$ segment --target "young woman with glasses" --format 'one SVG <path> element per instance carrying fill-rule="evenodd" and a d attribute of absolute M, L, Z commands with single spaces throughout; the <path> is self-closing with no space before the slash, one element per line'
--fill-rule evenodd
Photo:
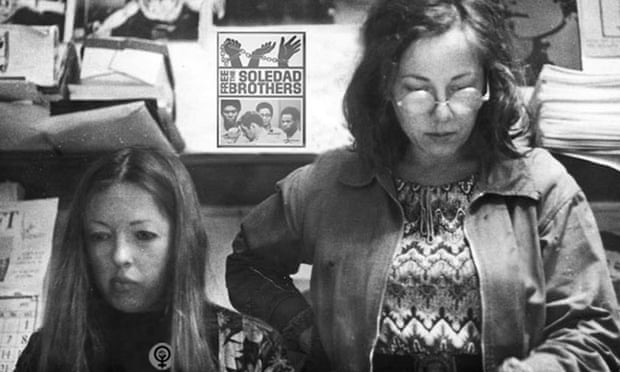
<path fill-rule="evenodd" d="M 227 263 L 227 280 L 231 301 L 238 309 L 263 318 L 280 330 L 290 346 L 309 354 L 308 368 L 324 371 L 465 371 L 469 372 L 564 371 L 618 371 L 620 347 L 616 301 L 605 262 L 604 252 L 593 215 L 582 191 L 564 168 L 544 149 L 516 147 L 509 133 L 511 128 L 526 117 L 517 89 L 519 78 L 510 45 L 508 29 L 496 0 L 381 0 L 371 9 L 363 29 L 363 54 L 344 97 L 344 112 L 355 140 L 352 148 L 335 150 L 319 156 L 313 164 L 300 168 L 278 183 L 278 191 L 245 217 Z M 313 264 L 309 304 L 292 284 L 290 277 L 302 263 Z"/>

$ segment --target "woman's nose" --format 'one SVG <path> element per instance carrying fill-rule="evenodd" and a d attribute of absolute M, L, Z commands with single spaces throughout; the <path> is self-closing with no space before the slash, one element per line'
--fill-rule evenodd
<path fill-rule="evenodd" d="M 115 265 L 120 266 L 126 266 L 131 264 L 133 260 L 132 253 L 132 248 L 130 242 L 128 242 L 126 238 L 120 235 L 115 242 L 112 259 Z"/>
<path fill-rule="evenodd" d="M 448 101 L 440 101 L 436 102 L 433 114 L 437 120 L 437 122 L 445 122 L 451 120 L 453 117 L 453 113 L 451 108 L 449 105 Z"/>

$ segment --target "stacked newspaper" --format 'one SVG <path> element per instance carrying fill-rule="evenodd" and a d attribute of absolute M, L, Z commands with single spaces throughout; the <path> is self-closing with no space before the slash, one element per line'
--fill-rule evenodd
<path fill-rule="evenodd" d="M 620 74 L 592 73 L 569 69 L 551 65 L 545 65 L 540 74 L 530 104 L 537 122 L 541 145 L 551 150 L 566 155 L 584 159 L 600 164 L 610 166 L 620 171 Z"/>

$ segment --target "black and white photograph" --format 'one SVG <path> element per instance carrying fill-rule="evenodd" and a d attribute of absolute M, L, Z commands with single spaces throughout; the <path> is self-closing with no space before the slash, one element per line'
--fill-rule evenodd
<path fill-rule="evenodd" d="M 305 42 L 306 38 L 304 32 L 270 33 L 263 32 L 245 33 L 222 33 L 218 34 L 220 57 L 218 61 L 218 95 L 219 107 L 218 146 L 225 147 L 250 146 L 303 147 L 305 135 L 304 104 L 306 95 Z"/>
<path fill-rule="evenodd" d="M 304 130 L 304 124 L 301 107 L 304 102 L 300 99 L 273 99 L 258 98 L 234 99 L 222 98 L 219 102 L 220 111 L 219 130 L 219 146 L 249 146 L 298 147 L 303 146 Z"/>
<path fill-rule="evenodd" d="M 81 21 L 84 37 L 131 37 L 154 40 L 197 40 L 200 8 L 202 3 L 200 0 L 111 0 L 93 1 L 84 1 L 83 19 Z"/>
<path fill-rule="evenodd" d="M 0 0 L 0 372 L 205 372 L 620 372 L 620 4 L 607 0 Z"/>

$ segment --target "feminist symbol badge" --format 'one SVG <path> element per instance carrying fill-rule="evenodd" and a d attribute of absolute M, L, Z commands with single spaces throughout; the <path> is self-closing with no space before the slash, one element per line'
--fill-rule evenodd
<path fill-rule="evenodd" d="M 150 349 L 149 354 L 149 361 L 154 368 L 158 370 L 166 370 L 171 368 L 172 362 L 172 355 L 171 346 L 164 342 L 162 342 L 155 345 Z"/>

